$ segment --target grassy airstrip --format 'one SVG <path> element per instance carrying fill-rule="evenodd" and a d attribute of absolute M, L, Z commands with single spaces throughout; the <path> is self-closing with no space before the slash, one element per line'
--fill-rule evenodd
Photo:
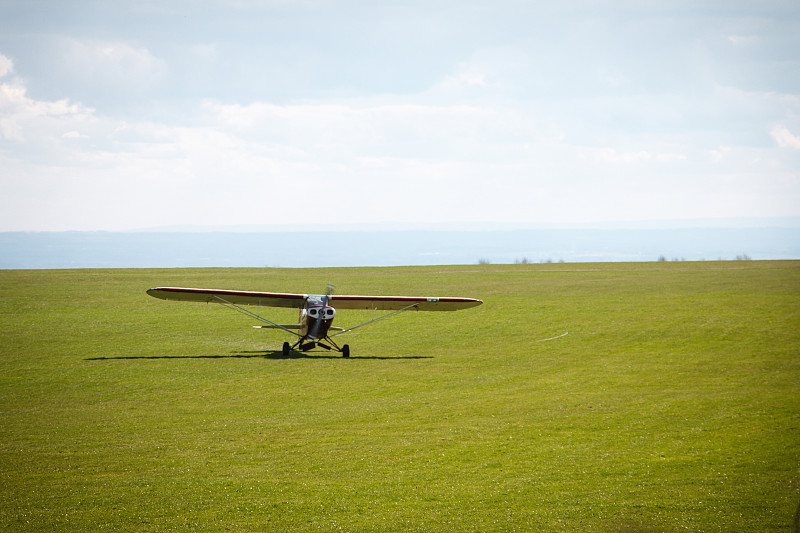
<path fill-rule="evenodd" d="M 800 262 L 741 262 L 515 265 L 339 269 L 203 269 L 0 271 L 0 530 L 5 531 L 690 531 L 790 531 L 800 502 Z M 455 313 L 406 313 L 346 335 L 354 353 L 349 361 L 327 351 L 282 358 L 283 332 L 252 329 L 253 321 L 220 306 L 155 300 L 144 293 L 151 286 L 181 286 L 319 293 L 332 280 L 340 293 L 482 297 L 484 306 Z M 351 325 L 371 317 L 370 313 L 340 311 L 337 325 Z M 294 321 L 295 311 L 275 309 L 264 314 L 279 321 Z"/>

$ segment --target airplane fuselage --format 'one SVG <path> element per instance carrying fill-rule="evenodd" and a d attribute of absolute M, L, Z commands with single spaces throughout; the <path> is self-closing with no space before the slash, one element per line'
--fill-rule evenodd
<path fill-rule="evenodd" d="M 326 338 L 336 313 L 335 309 L 328 305 L 328 296 L 314 295 L 309 295 L 306 299 L 305 304 L 300 311 L 299 318 L 301 339 L 310 343 L 315 343 Z"/>
<path fill-rule="evenodd" d="M 335 314 L 335 308 L 325 305 L 313 305 L 313 304 L 301 309 L 299 317 L 300 329 L 300 335 L 311 341 L 316 341 L 324 338 L 328 335 L 328 331 L 332 324 Z"/>

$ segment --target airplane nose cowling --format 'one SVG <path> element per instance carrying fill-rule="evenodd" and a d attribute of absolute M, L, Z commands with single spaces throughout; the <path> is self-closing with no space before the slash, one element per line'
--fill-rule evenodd
<path fill-rule="evenodd" d="M 308 318 L 308 338 L 312 340 L 320 340 L 325 338 L 335 316 L 335 309 L 328 306 L 310 307 L 307 312 Z"/>

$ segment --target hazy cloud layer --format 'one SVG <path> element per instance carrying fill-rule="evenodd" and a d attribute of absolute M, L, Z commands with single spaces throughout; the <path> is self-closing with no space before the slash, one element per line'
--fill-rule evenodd
<path fill-rule="evenodd" d="M 0 230 L 124 229 L 175 224 L 280 224 L 290 222 L 448 221 L 565 222 L 711 217 L 800 215 L 800 8 L 793 2 L 573 2 L 544 8 L 524 2 L 409 3 L 363 6 L 359 3 L 311 1 L 172 3 L 72 2 L 61 4 L 5 1 L 0 38 Z"/>

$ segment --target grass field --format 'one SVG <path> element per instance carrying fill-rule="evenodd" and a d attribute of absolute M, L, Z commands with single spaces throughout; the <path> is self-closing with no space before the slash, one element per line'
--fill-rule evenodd
<path fill-rule="evenodd" d="M 0 271 L 0 530 L 5 531 L 742 531 L 792 531 L 800 499 L 800 262 L 744 262 L 578 264 L 339 269 L 205 269 Z M 182 286 L 317 293 L 330 281 L 343 293 L 482 297 L 483 306 L 455 313 L 406 313 L 346 335 L 354 353 L 348 361 L 326 351 L 284 358 L 279 351 L 285 335 L 278 331 L 252 329 L 252 320 L 215 305 L 159 301 L 144 294 L 152 286 Z M 340 311 L 336 325 L 351 325 L 370 317 L 370 313 Z M 282 322 L 296 319 L 295 311 L 275 309 L 268 316 Z"/>

